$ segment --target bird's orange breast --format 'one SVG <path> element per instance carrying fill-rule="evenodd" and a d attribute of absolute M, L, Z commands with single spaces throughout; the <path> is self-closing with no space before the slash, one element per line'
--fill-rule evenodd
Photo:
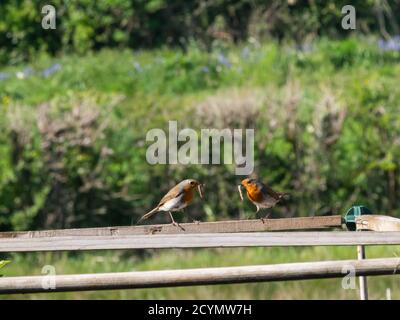
<path fill-rule="evenodd" d="M 193 200 L 194 194 L 193 189 L 191 188 L 187 188 L 189 189 L 184 190 L 183 200 L 186 204 L 191 202 Z"/>
<path fill-rule="evenodd" d="M 261 202 L 263 199 L 263 195 L 261 189 L 256 186 L 258 185 L 249 185 L 247 186 L 246 187 L 247 195 L 250 200 L 256 202 Z"/>

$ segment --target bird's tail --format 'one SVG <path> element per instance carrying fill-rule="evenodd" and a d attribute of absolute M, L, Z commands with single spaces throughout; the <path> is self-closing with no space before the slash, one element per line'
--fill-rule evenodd
<path fill-rule="evenodd" d="M 279 196 L 279 200 L 285 200 L 289 199 L 291 195 L 288 193 L 280 193 Z"/>
<path fill-rule="evenodd" d="M 156 208 L 155 208 L 141 217 L 136 223 L 137 224 L 138 224 L 142 221 L 147 219 L 151 217 L 157 213 L 159 209 L 157 206 Z"/>

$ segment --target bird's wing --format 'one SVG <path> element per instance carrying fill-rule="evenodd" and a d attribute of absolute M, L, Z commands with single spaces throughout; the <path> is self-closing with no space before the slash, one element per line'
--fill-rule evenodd
<path fill-rule="evenodd" d="M 277 200 L 281 199 L 280 198 L 280 194 L 279 193 L 275 191 L 271 188 L 262 183 L 260 183 L 261 185 L 261 189 L 263 194 L 268 195 L 273 198 Z"/>
<path fill-rule="evenodd" d="M 161 200 L 157 207 L 160 207 L 170 200 L 178 197 L 183 194 L 184 189 L 182 187 L 179 183 L 178 185 L 177 185 L 171 189 L 169 191 Z"/>

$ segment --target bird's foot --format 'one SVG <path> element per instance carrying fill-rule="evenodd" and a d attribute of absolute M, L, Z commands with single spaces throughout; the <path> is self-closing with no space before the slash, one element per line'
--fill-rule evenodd
<path fill-rule="evenodd" d="M 262 221 L 263 225 L 267 219 L 268 218 L 260 218 L 260 220 Z"/>
<path fill-rule="evenodd" d="M 173 223 L 172 221 L 172 225 L 177 227 L 181 229 L 183 231 L 185 231 L 185 229 L 178 223 L 174 221 Z"/>
<path fill-rule="evenodd" d="M 201 224 L 200 223 L 200 221 L 198 220 L 193 219 L 192 222 L 196 224 L 197 225 Z"/>
<path fill-rule="evenodd" d="M 267 214 L 265 217 L 261 218 L 260 218 L 263 224 L 269 219 L 270 214 Z"/>
<path fill-rule="evenodd" d="M 270 216 L 266 216 L 262 218 L 259 219 L 261 220 L 263 224 L 268 220 L 270 219 L 268 217 Z"/>

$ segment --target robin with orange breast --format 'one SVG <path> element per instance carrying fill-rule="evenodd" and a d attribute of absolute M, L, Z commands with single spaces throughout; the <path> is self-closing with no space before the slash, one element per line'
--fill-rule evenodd
<path fill-rule="evenodd" d="M 290 194 L 277 192 L 272 189 L 261 182 L 255 179 L 251 178 L 246 179 L 242 180 L 240 185 L 238 185 L 238 188 L 241 199 L 243 202 L 242 188 L 241 190 L 242 185 L 246 190 L 248 199 L 256 206 L 257 212 L 261 209 L 273 208 L 276 204 Z M 268 218 L 269 214 L 261 219 L 262 220 Z"/>
<path fill-rule="evenodd" d="M 202 199 L 204 195 L 203 188 L 205 186 L 196 180 L 192 179 L 187 179 L 182 181 L 171 189 L 169 191 L 161 200 L 157 206 L 152 210 L 144 215 L 139 219 L 137 223 L 138 223 L 153 216 L 157 213 L 161 211 L 168 212 L 171 219 L 172 224 L 184 230 L 179 224 L 175 222 L 171 212 L 177 211 L 181 211 L 191 203 L 194 197 L 194 191 L 196 187 Z"/>

